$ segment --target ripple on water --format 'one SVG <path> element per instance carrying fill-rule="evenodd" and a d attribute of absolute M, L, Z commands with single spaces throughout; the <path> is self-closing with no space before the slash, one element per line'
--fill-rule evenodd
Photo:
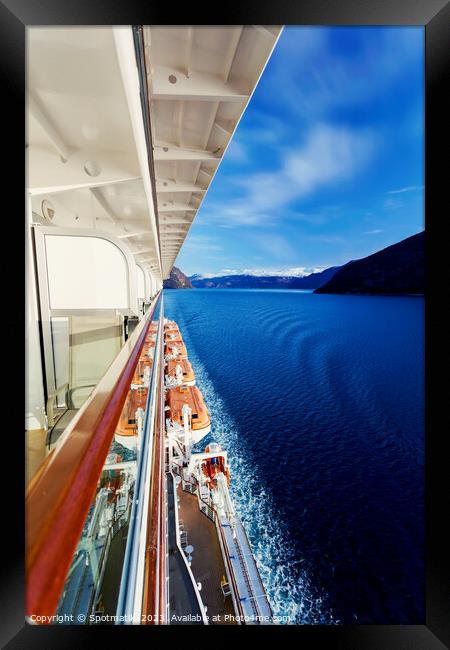
<path fill-rule="evenodd" d="M 232 474 L 231 490 L 238 511 L 246 527 L 275 613 L 290 614 L 296 623 L 421 623 L 423 619 L 423 383 L 423 299 L 316 295 L 294 292 L 206 291 L 167 292 L 167 314 L 179 323 L 212 419 L 212 436 L 229 451 Z"/>
<path fill-rule="evenodd" d="M 333 624 L 338 622 L 326 605 L 326 594 L 318 592 L 311 582 L 306 567 L 302 568 L 303 561 L 296 558 L 290 537 L 285 525 L 277 516 L 270 491 L 266 490 L 258 475 L 258 466 L 250 451 L 242 444 L 232 418 L 226 409 L 223 402 L 217 394 L 212 383 L 191 342 L 188 332 L 183 330 L 183 335 L 196 376 L 196 382 L 204 397 L 211 415 L 211 434 L 198 444 L 197 451 L 201 450 L 212 440 L 218 442 L 228 453 L 231 476 L 230 492 L 237 511 L 247 531 L 262 579 L 275 615 L 288 619 L 291 623 L 304 624 Z"/>

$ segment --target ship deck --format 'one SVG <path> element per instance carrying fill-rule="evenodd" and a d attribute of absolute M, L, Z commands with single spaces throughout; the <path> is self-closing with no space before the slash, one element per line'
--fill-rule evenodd
<path fill-rule="evenodd" d="M 194 546 L 191 568 L 196 581 L 201 583 L 202 587 L 200 594 L 203 602 L 207 609 L 210 624 L 235 624 L 234 611 L 231 596 L 224 599 L 221 588 L 221 580 L 226 573 L 215 524 L 199 510 L 197 497 L 182 490 L 180 485 L 177 490 L 180 505 L 179 516 L 187 533 L 188 544 Z"/>
<path fill-rule="evenodd" d="M 194 587 L 192 583 L 182 556 L 177 544 L 176 535 L 175 494 L 173 482 L 168 476 L 166 484 L 167 488 L 168 510 L 168 538 L 169 570 L 168 574 L 170 587 L 169 590 L 169 625 L 183 624 L 183 617 L 193 616 L 198 620 L 192 621 L 195 624 L 203 624 L 201 617 L 201 611 L 197 599 Z"/>

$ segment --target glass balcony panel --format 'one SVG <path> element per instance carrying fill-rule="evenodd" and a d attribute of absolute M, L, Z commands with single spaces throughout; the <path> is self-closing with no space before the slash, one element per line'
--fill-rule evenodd
<path fill-rule="evenodd" d="M 62 623 L 69 615 L 75 623 L 80 615 L 85 617 L 84 623 L 90 623 L 89 616 L 96 614 L 115 614 L 121 581 L 131 509 L 139 457 L 141 430 L 144 422 L 145 410 L 149 407 L 147 386 L 151 384 L 152 378 L 157 369 L 153 363 L 152 342 L 156 343 L 160 305 L 155 311 L 136 369 L 127 399 L 116 427 L 116 431 L 97 486 L 96 494 L 92 502 L 65 584 L 57 611 Z M 143 412 L 131 412 L 136 404 Z"/>

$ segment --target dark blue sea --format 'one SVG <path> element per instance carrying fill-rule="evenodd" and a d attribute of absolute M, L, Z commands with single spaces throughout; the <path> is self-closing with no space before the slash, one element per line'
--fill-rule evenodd
<path fill-rule="evenodd" d="M 232 476 L 232 496 L 247 529 L 275 614 L 289 616 L 292 623 L 317 624 L 419 624 L 424 622 L 424 300 L 417 297 L 335 296 L 294 291 L 197 289 L 164 291 L 165 314 L 178 322 L 212 419 L 212 434 L 201 443 L 202 447 L 212 438 L 229 451 Z"/>

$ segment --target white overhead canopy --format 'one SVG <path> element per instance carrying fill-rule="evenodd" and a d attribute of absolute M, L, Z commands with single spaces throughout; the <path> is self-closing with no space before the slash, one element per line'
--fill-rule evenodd
<path fill-rule="evenodd" d="M 65 228 L 91 228 L 118 237 L 159 285 L 168 276 L 189 229 L 281 31 L 280 27 L 241 26 L 221 27 L 141 27 L 142 43 L 133 37 L 133 29 L 126 27 L 28 27 L 27 145 L 28 149 L 27 187 L 35 220 Z M 153 151 L 149 153 L 145 127 L 149 124 Z M 141 96 L 148 96 L 149 105 L 142 104 Z"/>
<path fill-rule="evenodd" d="M 144 37 L 152 135 L 153 139 L 163 276 L 168 276 L 213 177 L 281 32 L 281 27 L 240 26 L 220 27 L 191 26 L 171 27 L 148 27 L 144 27 Z"/>
<path fill-rule="evenodd" d="M 94 229 L 119 237 L 142 264 L 162 281 L 156 221 L 153 206 L 153 198 L 148 180 L 149 172 L 144 131 L 138 129 L 143 123 L 133 39 L 131 27 L 28 27 L 27 143 L 28 151 L 27 184 L 34 216 L 59 227 Z"/>

